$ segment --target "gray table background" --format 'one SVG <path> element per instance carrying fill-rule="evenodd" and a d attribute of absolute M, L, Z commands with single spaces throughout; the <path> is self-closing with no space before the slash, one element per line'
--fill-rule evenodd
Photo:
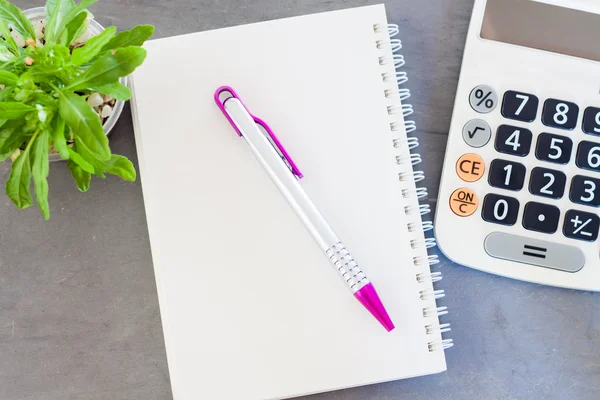
<path fill-rule="evenodd" d="M 140 184 L 123 182 L 115 178 L 94 179 L 89 193 L 79 194 L 64 163 L 53 164 L 49 178 L 52 219 L 45 223 L 35 208 L 20 212 L 3 196 L 0 203 L 0 400 L 61 399 L 171 399 L 171 395 Z M 450 294 L 439 302 L 450 308 L 451 336 L 457 345 L 446 353 L 449 370 L 443 374 L 306 397 L 312 400 L 405 399 L 600 399 L 600 296 L 591 293 L 551 288 L 501 278 L 455 265 L 441 255 L 444 280 L 438 285 Z M 426 173 L 431 205 L 435 206 L 442 159 L 473 0 L 399 0 L 387 2 L 389 20 L 400 24 L 411 89 Z M 159 37 L 380 2 L 376 1 L 344 0 L 326 1 L 304 0 L 102 0 L 92 8 L 101 23 L 125 29 L 141 23 L 155 24 Z M 110 139 L 115 152 L 136 159 L 130 111 L 127 107 Z M 22 9 L 41 5 L 40 1 L 17 1 Z M 9 172 L 8 165 L 0 165 L 0 176 L 5 183 Z"/>

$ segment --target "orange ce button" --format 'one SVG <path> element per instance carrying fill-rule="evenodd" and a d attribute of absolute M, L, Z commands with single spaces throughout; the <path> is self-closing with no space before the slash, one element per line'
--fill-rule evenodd
<path fill-rule="evenodd" d="M 453 212 L 458 216 L 464 217 L 472 215 L 477 209 L 478 205 L 478 200 L 477 196 L 471 189 L 465 188 L 460 188 L 453 192 L 450 198 L 450 207 Z"/>
<path fill-rule="evenodd" d="M 463 181 L 470 182 L 474 182 L 480 179 L 483 175 L 485 171 L 485 166 L 482 158 L 475 154 L 469 153 L 471 154 L 466 154 L 460 157 L 456 165 L 456 170 L 457 174 Z"/>

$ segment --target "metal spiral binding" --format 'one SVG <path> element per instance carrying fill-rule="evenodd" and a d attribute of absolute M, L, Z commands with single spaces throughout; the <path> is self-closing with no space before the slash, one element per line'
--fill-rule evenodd
<path fill-rule="evenodd" d="M 416 249 L 423 247 L 426 249 L 434 248 L 437 244 L 434 238 L 425 238 L 424 240 L 414 239 L 411 240 L 411 248 Z"/>
<path fill-rule="evenodd" d="M 441 272 L 434 272 L 430 273 L 420 273 L 416 275 L 417 282 L 420 283 L 424 283 L 428 281 L 428 280 L 434 283 L 437 282 L 441 281 L 443 277 L 442 276 Z"/>
<path fill-rule="evenodd" d="M 437 331 L 441 332 L 439 333 L 443 333 L 451 331 L 450 326 L 451 325 L 447 323 L 445 324 L 441 324 L 437 327 L 433 325 L 427 325 L 425 326 L 426 334 L 429 335 L 433 334 Z"/>
<path fill-rule="evenodd" d="M 398 178 L 402 188 L 402 197 L 406 199 L 424 199 L 428 194 L 427 189 L 413 185 L 425 179 L 424 171 L 415 171 L 412 167 L 423 161 L 419 153 L 409 153 L 419 146 L 418 138 L 397 134 L 401 132 L 412 133 L 417 129 L 415 121 L 404 119 L 414 114 L 414 107 L 409 104 L 401 104 L 411 97 L 410 89 L 399 87 L 408 81 L 408 74 L 398 69 L 404 66 L 406 61 L 403 55 L 397 53 L 402 47 L 402 41 L 393 37 L 399 34 L 399 25 L 392 24 L 386 25 L 377 24 L 372 27 L 377 36 L 375 47 L 382 52 L 378 57 L 379 65 L 385 69 L 380 76 L 384 85 L 383 96 L 388 100 L 387 113 L 390 118 L 389 127 L 393 137 L 392 144 L 398 151 L 395 162 L 400 166 L 412 166 L 398 173 Z M 421 219 L 432 211 L 429 204 L 405 206 L 405 213 L 408 219 L 407 228 L 411 237 L 410 244 L 415 253 L 413 259 L 414 267 L 420 270 L 415 274 L 419 288 L 418 297 L 429 304 L 423 308 L 423 316 L 426 320 L 424 327 L 427 335 L 438 335 L 427 342 L 428 352 L 444 350 L 453 346 L 452 339 L 444 339 L 439 335 L 450 331 L 450 324 L 446 323 L 440 324 L 439 317 L 448 314 L 447 307 L 436 307 L 436 300 L 445 296 L 444 290 L 434 288 L 433 283 L 439 282 L 442 278 L 441 272 L 431 272 L 430 267 L 439 263 L 438 255 L 427 255 L 422 251 L 435 247 L 437 244 L 434 238 L 425 238 L 422 233 L 433 230 L 433 222 Z"/>
<path fill-rule="evenodd" d="M 413 180 L 416 184 L 417 183 L 425 179 L 425 176 L 423 171 L 414 171 L 412 172 L 403 172 L 399 173 L 399 178 L 401 182 Z"/>
<path fill-rule="evenodd" d="M 426 204 L 423 204 L 418 206 L 419 215 L 425 215 L 430 213 L 431 211 L 430 205 Z M 414 211 L 418 208 L 409 205 L 404 207 L 405 209 L 405 214 L 408 215 L 412 215 L 416 212 Z"/>

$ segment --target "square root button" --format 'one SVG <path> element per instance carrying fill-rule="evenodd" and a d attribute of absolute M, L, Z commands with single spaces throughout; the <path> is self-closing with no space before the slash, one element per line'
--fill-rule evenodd
<path fill-rule="evenodd" d="M 485 251 L 492 257 L 566 272 L 573 273 L 579 271 L 585 264 L 585 256 L 581 250 L 577 247 L 541 240 L 500 232 L 493 232 L 488 235 L 484 242 Z"/>

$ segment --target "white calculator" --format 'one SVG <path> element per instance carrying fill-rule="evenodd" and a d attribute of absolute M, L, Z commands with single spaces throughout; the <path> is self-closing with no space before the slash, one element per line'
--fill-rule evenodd
<path fill-rule="evenodd" d="M 507 277 L 550 285 L 587 290 L 600 290 L 600 216 L 600 0 L 476 0 L 469 29 L 446 152 L 436 214 L 436 236 L 442 252 L 450 259 L 460 264 Z"/>

